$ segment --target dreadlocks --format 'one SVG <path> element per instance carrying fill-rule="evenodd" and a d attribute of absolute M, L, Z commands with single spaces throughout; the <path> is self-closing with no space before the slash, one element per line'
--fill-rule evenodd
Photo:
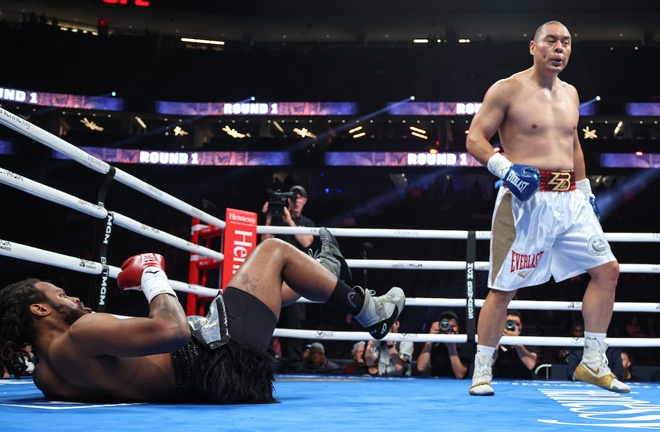
<path fill-rule="evenodd" d="M 26 373 L 27 368 L 22 358 L 28 354 L 22 348 L 26 343 L 33 344 L 36 336 L 29 308 L 31 304 L 49 301 L 46 295 L 34 285 L 40 281 L 32 278 L 9 285 L 0 291 L 0 364 L 8 369 L 17 379 Z"/>

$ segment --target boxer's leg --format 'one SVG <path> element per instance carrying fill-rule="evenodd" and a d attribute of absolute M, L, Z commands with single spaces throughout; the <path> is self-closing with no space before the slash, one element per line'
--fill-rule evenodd
<path fill-rule="evenodd" d="M 233 276 L 228 285 L 246 291 L 264 303 L 278 318 L 284 295 L 288 301 L 295 295 L 304 296 L 310 300 L 324 302 L 328 299 L 337 283 L 337 278 L 312 258 L 291 245 L 278 239 L 267 239 L 254 250 Z M 288 288 L 282 288 L 286 280 Z"/>
<path fill-rule="evenodd" d="M 273 311 L 276 317 L 279 315 L 284 296 L 289 296 L 290 292 L 282 288 L 283 281 L 297 294 L 313 301 L 326 302 L 344 311 L 351 313 L 374 337 L 379 339 L 385 336 L 405 305 L 405 297 L 401 288 L 392 288 L 385 296 L 375 297 L 371 293 L 360 288 L 353 289 L 341 281 L 318 262 L 291 245 L 278 239 L 267 239 L 252 252 L 230 281 L 229 285 L 245 291 L 257 298 Z"/>
<path fill-rule="evenodd" d="M 619 271 L 618 261 L 613 261 L 588 270 L 591 278 L 584 295 L 582 307 L 585 326 L 585 341 L 583 358 L 574 372 L 574 377 L 582 381 L 587 382 L 617 393 L 630 393 L 630 387 L 618 380 L 609 368 L 606 355 L 607 345 L 605 341 L 606 333 L 611 320 Z"/>
<path fill-rule="evenodd" d="M 588 270 L 591 279 L 587 286 L 583 299 L 582 309 L 585 326 L 585 331 L 597 333 L 606 333 L 612 317 L 615 295 L 615 291 L 619 274 L 619 265 L 617 261 L 613 261 Z"/>
<path fill-rule="evenodd" d="M 352 277 L 351 272 L 342 254 L 336 239 L 326 228 L 320 228 L 319 232 L 319 236 L 322 246 L 320 252 L 310 255 L 318 262 L 341 280 L 349 284 Z M 297 301 L 301 296 L 284 283 L 282 287 L 282 306 L 287 306 Z"/>
<path fill-rule="evenodd" d="M 489 396 L 495 394 L 490 382 L 492 379 L 492 362 L 494 349 L 500 341 L 505 324 L 508 305 L 517 292 L 516 290 L 506 291 L 491 289 L 488 294 L 483 306 L 480 312 L 478 322 L 478 342 L 472 385 L 469 391 L 470 395 L 485 396 Z"/>

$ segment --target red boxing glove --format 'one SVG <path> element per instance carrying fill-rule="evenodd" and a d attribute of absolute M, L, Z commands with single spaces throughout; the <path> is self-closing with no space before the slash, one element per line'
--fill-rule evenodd
<path fill-rule="evenodd" d="M 142 276 L 146 268 L 151 267 L 155 267 L 164 273 L 165 265 L 164 259 L 161 255 L 152 253 L 137 254 L 126 260 L 121 267 L 122 271 L 118 274 L 117 282 L 119 287 L 124 290 L 142 290 Z"/>
<path fill-rule="evenodd" d="M 149 253 L 132 256 L 122 264 L 122 270 L 118 276 L 117 281 L 120 288 L 126 290 L 141 290 L 147 299 L 149 303 L 158 295 L 163 294 L 167 294 L 176 298 L 176 294 L 169 284 L 167 277 L 164 271 L 164 260 L 162 256 L 158 254 Z"/>

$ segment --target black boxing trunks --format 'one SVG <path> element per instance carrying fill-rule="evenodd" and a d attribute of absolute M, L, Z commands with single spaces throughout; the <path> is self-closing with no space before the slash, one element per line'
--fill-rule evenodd
<path fill-rule="evenodd" d="M 188 317 L 193 337 L 187 345 L 171 354 L 177 384 L 177 399 L 182 402 L 231 404 L 232 403 L 271 403 L 276 401 L 272 396 L 274 376 L 273 359 L 266 351 L 273 333 L 277 320 L 273 312 L 258 299 L 250 294 L 232 287 L 228 287 L 213 302 L 206 317 Z"/>
<path fill-rule="evenodd" d="M 227 287 L 222 294 L 226 307 L 228 327 L 232 340 L 251 345 L 259 349 L 264 351 L 268 349 L 275 328 L 277 324 L 277 318 L 273 312 L 262 302 L 257 298 L 246 292 L 233 287 Z"/>

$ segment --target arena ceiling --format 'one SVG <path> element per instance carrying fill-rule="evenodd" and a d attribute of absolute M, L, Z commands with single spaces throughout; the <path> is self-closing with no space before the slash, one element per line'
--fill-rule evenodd
<path fill-rule="evenodd" d="M 651 44 L 660 42 L 660 0 L 600 0 L 596 1 L 556 0 L 549 2 L 526 0 L 320 0 L 242 0 L 238 1 L 206 0 L 0 0 L 0 17 L 11 23 L 21 22 L 24 14 L 33 13 L 58 18 L 59 23 L 74 23 L 95 27 L 101 17 L 108 21 L 111 32 L 142 32 L 146 29 L 159 34 L 254 43 L 357 43 L 410 42 L 415 38 L 456 36 L 477 41 L 488 38 L 497 41 L 528 39 L 540 23 L 556 18 L 567 25 L 577 41 L 583 40 L 620 41 Z"/>

